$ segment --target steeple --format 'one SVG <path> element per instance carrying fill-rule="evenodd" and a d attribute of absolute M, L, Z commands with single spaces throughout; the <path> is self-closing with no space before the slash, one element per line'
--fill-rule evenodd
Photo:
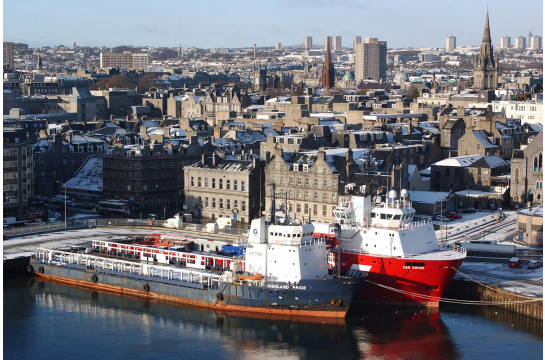
<path fill-rule="evenodd" d="M 330 88 L 334 86 L 335 81 L 334 72 L 334 66 L 331 59 L 330 48 L 329 37 L 326 37 L 326 53 L 324 59 L 322 71 L 322 86 L 326 88 Z"/>
<path fill-rule="evenodd" d="M 487 43 L 491 42 L 490 30 L 489 23 L 488 8 L 487 6 L 487 10 L 485 24 L 484 32 L 482 41 L 483 43 Z"/>

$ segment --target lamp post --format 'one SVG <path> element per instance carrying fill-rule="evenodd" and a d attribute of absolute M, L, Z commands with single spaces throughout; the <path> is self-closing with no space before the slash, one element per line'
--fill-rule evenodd
<path fill-rule="evenodd" d="M 59 181 L 57 181 L 57 183 L 62 184 L 64 188 L 64 204 L 65 226 L 65 230 L 67 227 L 67 200 L 66 191 L 66 187 L 65 183 L 63 183 Z"/>

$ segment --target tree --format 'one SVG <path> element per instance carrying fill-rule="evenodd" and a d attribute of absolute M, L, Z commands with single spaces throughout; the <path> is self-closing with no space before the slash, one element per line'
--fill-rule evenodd
<path fill-rule="evenodd" d="M 156 74 L 145 74 L 145 75 L 141 77 L 138 81 L 138 91 L 141 92 L 147 92 L 152 88 L 163 88 L 163 84 L 162 83 L 158 81 L 160 77 Z"/>
<path fill-rule="evenodd" d="M 417 87 L 414 87 L 411 93 L 410 97 L 414 99 L 418 98 L 420 95 L 420 93 Z"/>
<path fill-rule="evenodd" d="M 128 89 L 134 89 L 135 85 L 131 78 L 123 74 L 114 75 L 107 79 L 102 80 L 96 84 L 89 87 L 90 90 L 97 90 L 102 89 L 104 90 L 109 88 Z"/>

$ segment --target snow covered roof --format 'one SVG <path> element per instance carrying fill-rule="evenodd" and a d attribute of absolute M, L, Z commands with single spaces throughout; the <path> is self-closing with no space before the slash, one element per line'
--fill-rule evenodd
<path fill-rule="evenodd" d="M 79 170 L 75 176 L 66 182 L 67 191 L 72 190 L 82 190 L 100 192 L 103 190 L 103 159 L 98 157 L 89 157 L 87 161 L 84 164 Z"/>
<path fill-rule="evenodd" d="M 465 156 L 455 157 L 445 159 L 435 163 L 432 165 L 439 166 L 462 167 L 467 167 L 484 157 L 483 155 L 469 155 Z"/>
<path fill-rule="evenodd" d="M 448 196 L 449 192 L 444 192 L 422 191 L 409 191 L 410 201 L 415 202 L 429 204 L 434 204 L 437 202 L 436 201 L 444 199 Z"/>
<path fill-rule="evenodd" d="M 239 141 L 244 144 L 250 144 L 255 142 L 256 141 L 266 141 L 266 137 L 261 131 L 257 130 L 246 130 L 244 131 L 238 131 L 236 132 L 236 136 Z"/>
<path fill-rule="evenodd" d="M 483 130 L 474 130 L 473 133 L 477 140 L 486 148 L 499 148 L 499 146 L 491 143 L 488 139 L 488 137 L 487 133 Z"/>
<path fill-rule="evenodd" d="M 442 132 L 433 124 L 437 122 L 420 122 L 419 125 L 419 127 L 427 131 L 432 134 L 439 134 Z"/>
<path fill-rule="evenodd" d="M 517 214 L 524 215 L 528 215 L 540 217 L 543 217 L 543 206 L 534 206 L 536 207 L 531 207 L 518 210 L 517 213 Z"/>
<path fill-rule="evenodd" d="M 411 181 L 414 174 L 417 169 L 416 165 L 413 165 L 409 164 L 408 167 L 408 181 Z"/>

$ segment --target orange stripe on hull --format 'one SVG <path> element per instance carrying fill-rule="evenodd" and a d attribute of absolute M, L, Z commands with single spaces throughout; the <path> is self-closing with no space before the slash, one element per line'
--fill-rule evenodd
<path fill-rule="evenodd" d="M 225 301 L 213 303 L 188 299 L 167 295 L 148 292 L 139 290 L 125 289 L 121 287 L 78 280 L 36 273 L 36 275 L 52 281 L 71 286 L 89 289 L 94 289 L 119 294 L 133 296 L 142 298 L 163 300 L 213 309 L 217 309 L 225 311 L 238 311 L 278 315 L 285 315 L 307 317 L 340 318 L 344 319 L 346 314 L 347 310 L 335 311 L 312 311 L 308 310 L 264 308 L 225 304 Z"/>

